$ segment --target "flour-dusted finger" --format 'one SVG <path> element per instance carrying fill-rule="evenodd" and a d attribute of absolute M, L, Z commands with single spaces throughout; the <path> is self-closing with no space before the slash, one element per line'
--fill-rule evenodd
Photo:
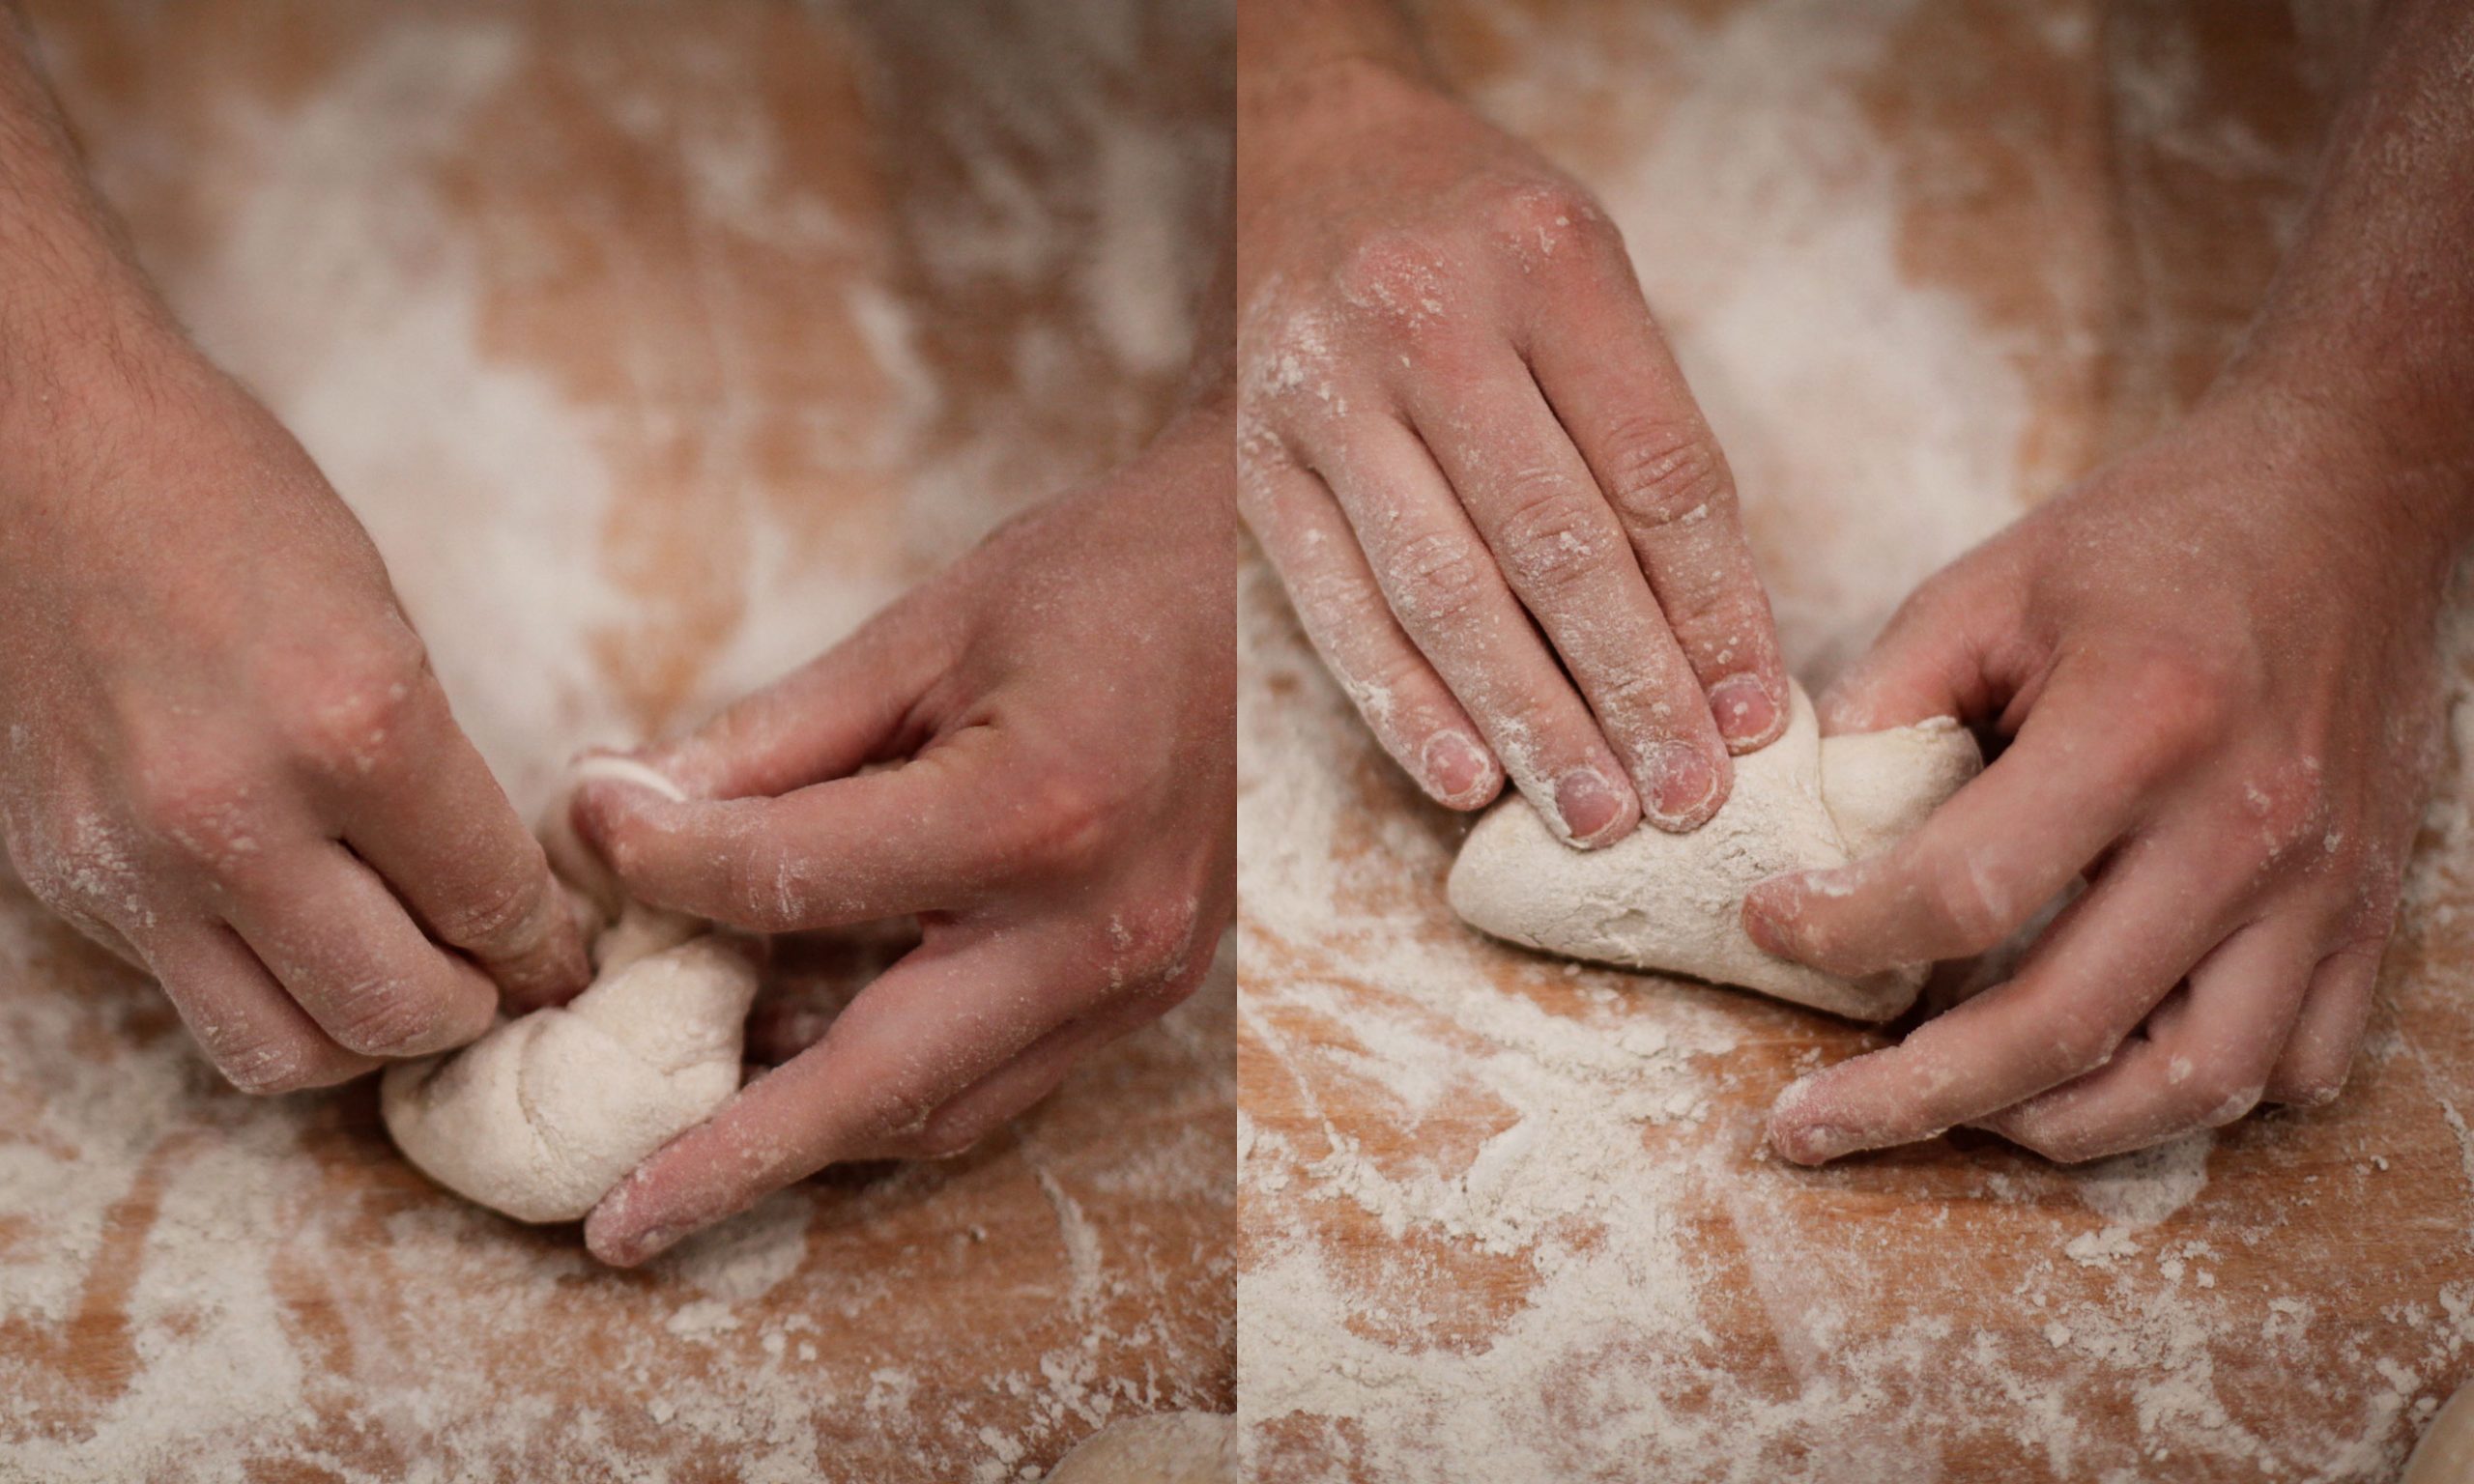
<path fill-rule="evenodd" d="M 820 1043 L 751 1083 L 714 1116 L 663 1147 L 607 1195 L 587 1221 L 586 1240 L 596 1256 L 618 1267 L 639 1264 L 692 1233 L 750 1207 L 762 1196 L 837 1161 L 862 1156 L 921 1132 L 936 1110 L 1017 1057 L 1086 1008 L 1053 991 L 1075 966 L 1054 933 L 1024 927 L 1011 931 L 967 931 L 913 952 L 853 1000 Z"/>
<path fill-rule="evenodd" d="M 1360 418 L 1348 438 L 1308 450 L 1313 467 L 1338 498 L 1398 621 L 1480 729 L 1511 781 L 1568 842 L 1599 845 L 1627 834 L 1639 817 L 1638 802 L 1625 773 L 1580 697 L 1540 637 L 1424 444 L 1410 428 L 1395 420 Z"/>
<path fill-rule="evenodd" d="M 1737 753 L 1767 745 L 1784 730 L 1788 720 L 1786 674 L 1773 617 L 1742 525 L 1727 461 L 1646 307 L 1623 245 L 1599 214 L 1576 200 L 1533 224 L 1548 247 L 1535 272 L 1556 291 L 1540 295 L 1541 312 L 1520 344 L 1545 399 L 1577 447 L 1626 536 L 1697 684 L 1712 726 Z"/>
<path fill-rule="evenodd" d="M 2002 639 L 2017 632 L 2024 584 L 1999 571 L 1990 579 L 1972 566 L 1946 570 L 1926 582 L 1903 602 L 1867 650 L 1845 669 L 1814 704 L 1825 734 L 1870 732 L 1913 725 L 1936 718 L 1986 719 L 1999 707 L 2000 688 L 2015 681 Z"/>
<path fill-rule="evenodd" d="M 350 1051 L 373 1057 L 413 1057 L 439 1052 L 471 1041 L 489 1028 L 499 1002 L 499 988 L 472 961 L 427 938 L 385 882 L 354 854 L 329 841 L 305 840 L 288 847 L 278 842 L 229 870 L 222 884 L 228 920 L 255 956 L 330 1039 Z"/>
<path fill-rule="evenodd" d="M 632 755 L 696 798 L 767 797 L 848 775 L 870 761 L 906 754 L 922 739 L 914 730 L 916 702 L 950 661 L 955 637 L 949 628 L 921 619 L 926 604 L 908 603 L 882 612 L 822 654 L 767 686 L 740 698 L 684 738 Z"/>
<path fill-rule="evenodd" d="M 1020 1054 L 936 1108 L 914 1129 L 899 1133 L 862 1156 L 888 1158 L 946 1157 L 968 1150 L 1003 1125 L 1050 1095 L 1083 1058 L 1153 1021 L 1202 983 L 1211 967 L 1209 958 L 1196 958 L 1149 991 L 1129 995 L 1114 994 L 1095 976 L 1085 993 L 1099 1001 L 1097 1008 L 1050 1031 Z"/>
<path fill-rule="evenodd" d="M 1430 798 L 1453 809 L 1473 810 L 1494 799 L 1503 785 L 1503 771 L 1477 728 L 1395 618 L 1344 516 L 1320 479 L 1277 454 L 1265 454 L 1259 464 L 1250 461 L 1239 489 L 1241 509 L 1280 577 L 1310 642 L 1379 742 Z"/>
<path fill-rule="evenodd" d="M 2190 972 L 2187 989 L 2152 1014 L 2144 1035 L 2126 1040 L 2104 1067 L 1982 1121 L 1982 1126 L 2056 1161 L 2078 1162 L 2153 1146 L 2196 1129 L 2222 1127 L 2247 1114 L 2261 1099 L 2274 1067 L 2293 1029 L 2324 938 L 2322 924 L 2308 910 L 2287 909 L 2236 931 Z"/>
<path fill-rule="evenodd" d="M 2133 842 L 2122 850 L 2086 893 L 2061 913 L 2013 979 L 1928 1021 L 1896 1046 L 1855 1058 L 1798 1082 L 1781 1096 L 1769 1121 L 1770 1141 L 1788 1159 L 1819 1163 L 1853 1152 L 1912 1142 L 1994 1114 L 2098 1068 L 2228 930 L 2226 917 L 2246 882 L 2226 880 L 2213 836 L 2195 830 Z"/>
<path fill-rule="evenodd" d="M 2079 724 L 2093 703 L 2078 703 L 2066 687 L 2103 685 L 2100 679 L 2062 677 L 2028 720 L 2011 748 L 1891 848 L 1845 867 L 1774 878 L 1747 893 L 1742 915 L 1747 932 L 1767 951 L 1847 977 L 1982 953 L 2001 942 L 2058 896 L 2141 815 L 2153 783 L 2174 769 L 2187 744 L 2154 728 L 2088 728 Z"/>
<path fill-rule="evenodd" d="M 1728 752 L 1700 681 L 1674 635 L 1621 523 L 1524 365 L 1506 348 L 1465 354 L 1465 365 L 1430 360 L 1401 387 L 1409 413 L 1516 595 L 1553 645 L 1630 778 L 1646 817 L 1660 828 L 1684 831 L 1702 823 L 1723 803 L 1730 778 Z M 1764 720 L 1762 741 L 1777 730 Z"/>
<path fill-rule="evenodd" d="M 581 830 L 636 896 L 648 902 L 758 932 L 787 932 L 965 906 L 1001 882 L 1062 865 L 1090 842 L 1088 804 L 1053 774 L 1007 764 L 1010 747 L 992 728 L 967 728 L 897 767 L 819 784 L 773 798 L 667 800 L 647 788 L 590 780 L 578 788 L 575 817 Z"/>
<path fill-rule="evenodd" d="M 2353 942 L 2327 956 L 2316 966 L 2297 1021 L 2267 1081 L 2267 1100 L 2314 1107 L 2333 1100 L 2345 1086 L 2372 1012 L 2386 931 L 2384 926 L 2376 938 Z"/>
<path fill-rule="evenodd" d="M 270 1095 L 341 1083 L 378 1066 L 377 1060 L 339 1047 L 282 988 L 239 937 L 221 923 L 196 919 L 152 927 L 141 931 L 135 944 L 207 1058 L 234 1087 L 254 1095 Z"/>
<path fill-rule="evenodd" d="M 426 695 L 407 699 L 386 719 L 372 775 L 334 779 L 327 807 L 340 823 L 342 839 L 437 940 L 472 958 L 518 1010 L 562 1001 L 583 988 L 590 974 L 581 934 L 548 865 L 545 854 L 430 680 Z"/>

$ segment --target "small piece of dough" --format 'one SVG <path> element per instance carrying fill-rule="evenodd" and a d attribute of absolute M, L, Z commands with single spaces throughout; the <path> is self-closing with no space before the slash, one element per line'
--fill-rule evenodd
<path fill-rule="evenodd" d="M 381 1084 L 382 1116 L 398 1148 L 417 1166 L 447 1188 L 525 1222 L 580 1219 L 622 1177 L 671 1138 L 709 1116 L 740 1088 L 742 1027 L 759 980 L 749 954 L 728 941 L 705 933 L 604 973 L 573 1002 L 503 1023 L 459 1052 L 389 1068 Z"/>
<path fill-rule="evenodd" d="M 1235 1484 L 1238 1475 L 1235 1417 L 1194 1411 L 1150 1414 L 1109 1425 L 1073 1449 L 1046 1477 L 1046 1484 Z"/>
<path fill-rule="evenodd" d="M 396 1144 L 413 1162 L 445 1186 L 523 1221 L 547 1222 L 581 1218 L 621 1178 L 664 1143 L 707 1117 L 739 1089 L 744 1020 L 759 984 L 753 954 L 696 918 L 629 901 L 615 875 L 572 831 L 569 791 L 553 807 L 539 830 L 554 870 L 567 887 L 592 952 L 596 979 L 574 1002 L 502 1023 L 460 1051 L 390 1068 L 381 1081 L 381 1113 Z M 620 777 L 676 796 L 667 779 L 624 758 L 593 758 L 577 765 L 574 778 Z"/>
<path fill-rule="evenodd" d="M 1614 846 L 1585 852 L 1563 844 L 1524 800 L 1507 800 L 1478 822 L 1449 875 L 1448 899 L 1462 920 L 1496 936 L 1562 955 L 1748 988 L 1864 1021 L 1891 1018 L 1911 1006 L 1928 971 L 1921 966 L 1851 981 L 1768 955 L 1743 934 L 1739 914 L 1743 896 L 1757 882 L 1781 872 L 1840 866 L 1884 848 L 1908 832 L 1979 771 L 1982 759 L 1971 735 L 1950 719 L 1884 731 L 1823 739 L 1806 695 L 1791 684 L 1789 727 L 1770 746 L 1736 759 L 1733 792 L 1716 815 L 1695 832 L 1677 836 L 1645 824 Z"/>

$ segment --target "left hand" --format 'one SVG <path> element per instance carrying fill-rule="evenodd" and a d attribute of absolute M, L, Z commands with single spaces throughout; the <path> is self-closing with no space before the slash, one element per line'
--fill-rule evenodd
<path fill-rule="evenodd" d="M 1791 1088 L 1771 1115 L 1770 1140 L 1788 1158 L 1811 1164 L 1971 1124 L 2066 1162 L 2140 1148 L 2239 1118 L 2261 1100 L 2317 1104 L 2337 1094 L 2362 1033 L 2437 739 L 2436 614 L 2457 542 L 2452 494 L 2297 399 L 2245 390 L 2214 398 L 2182 426 L 2040 509 L 1927 583 L 1822 707 L 1825 730 L 1870 730 L 1943 715 L 1996 719 L 2012 742 L 1991 767 L 1898 846 L 1840 870 L 1767 881 L 1746 899 L 1745 927 L 1766 949 L 1843 975 L 1975 955 L 2006 939 L 2085 872 L 2091 884 L 2041 935 L 2011 980 L 1928 1021 L 1898 1045 L 1844 1062 Z"/>
<path fill-rule="evenodd" d="M 639 755 L 692 795 L 680 805 L 620 783 L 592 783 L 578 793 L 576 823 L 642 899 L 760 932 L 786 932 L 917 914 L 925 940 L 850 1003 L 817 1044 L 751 1084 L 711 1119 L 660 1150 L 603 1200 L 586 1225 L 590 1248 L 606 1262 L 630 1266 L 832 1162 L 955 1154 L 1049 1093 L 1081 1056 L 1164 1013 L 1199 985 L 1234 907 L 1233 469 L 1225 406 L 1191 413 L 1122 471 L 1018 521 L 802 670 L 732 706 L 691 738 Z"/>

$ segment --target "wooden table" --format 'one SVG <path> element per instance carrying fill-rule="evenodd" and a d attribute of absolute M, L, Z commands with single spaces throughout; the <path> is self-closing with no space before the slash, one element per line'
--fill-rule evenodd
<path fill-rule="evenodd" d="M 466 726 L 528 811 L 575 746 L 672 728 L 810 655 L 1012 512 L 1122 458 L 1163 416 L 1179 377 L 1192 293 L 1211 259 L 1198 220 L 1227 152 L 1227 17 L 1209 2 L 1068 27 L 1038 4 L 829 9 L 742 0 L 663 4 L 44 0 L 30 7 L 96 170 L 185 319 L 293 427 L 373 530 Z M 368 1088 L 256 1102 L 217 1086 L 157 993 L 11 892 L 0 899 L 0 1481 L 1026 1480 L 1108 1418 L 1234 1400 L 1231 995 L 1226 976 L 1165 1022 L 1092 1061 L 1042 1108 L 964 1159 L 842 1172 L 801 1186 L 641 1272 L 599 1270 L 571 1227 L 527 1230 L 438 1191 L 393 1154 Z M 806 944 L 792 957 L 846 978 L 883 960 Z"/>
<path fill-rule="evenodd" d="M 2344 1099 L 2316 1112 L 2275 1112 L 2143 1156 L 2066 1171 L 1977 1135 L 1954 1137 L 1809 1172 L 1766 1156 L 1760 1121 L 1791 1077 L 1871 1043 L 1859 1029 L 1732 991 L 1563 964 L 1479 938 L 1451 920 L 1440 888 L 1465 823 L 1423 803 L 1365 737 L 1258 565 L 1241 595 L 1240 1394 L 1252 1459 L 1263 1481 L 2182 1481 L 2390 1480 L 2428 1411 L 2474 1371 L 2474 1010 L 2466 991 L 2470 787 L 2460 748 L 2438 786 L 2369 1043 Z M 2201 387 L 2259 294 L 2324 128 L 2343 18 L 2262 6 L 1926 1 L 1901 7 L 1746 0 L 1640 7 L 1614 0 L 1440 0 L 1429 6 L 1447 65 L 1482 105 L 1602 192 L 1736 468 L 1793 664 L 1826 679 L 1920 576 L 2165 418 Z M 2448 638 L 2453 685 L 2465 695 L 2474 626 L 2460 614 Z"/>

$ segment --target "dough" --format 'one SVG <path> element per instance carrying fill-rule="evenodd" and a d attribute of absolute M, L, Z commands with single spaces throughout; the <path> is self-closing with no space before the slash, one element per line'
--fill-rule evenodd
<path fill-rule="evenodd" d="M 419 1169 L 457 1193 L 528 1222 L 580 1219 L 625 1174 L 667 1141 L 710 1115 L 739 1088 L 744 1022 L 759 981 L 751 949 L 714 934 L 701 920 L 626 901 L 614 876 L 573 834 L 563 798 L 539 832 L 591 940 L 596 979 L 575 1001 L 497 1026 L 461 1051 L 390 1068 L 381 1081 L 382 1117 L 399 1148 Z"/>
<path fill-rule="evenodd" d="M 1799 1004 L 1871 1021 L 1891 1018 L 1912 1005 L 1928 970 L 1921 966 L 1851 981 L 1772 956 L 1754 945 L 1740 926 L 1740 899 L 1753 884 L 1783 871 L 1832 867 L 1877 852 L 1912 829 L 1982 767 L 1973 738 L 1953 720 L 1824 740 L 1803 691 L 1791 685 L 1789 728 L 1777 742 L 1737 760 L 1730 799 L 1711 821 L 1689 835 L 1671 835 L 1647 824 L 1612 847 L 1586 852 L 1563 845 L 1524 800 L 1509 799 L 1485 815 L 1468 837 L 1449 877 L 1448 899 L 1462 920 L 1496 936 L 1562 955 L 1750 988 Z"/>
<path fill-rule="evenodd" d="M 2409 1459 L 2399 1484 L 2461 1484 L 2474 1477 L 2474 1383 L 2469 1383 L 2456 1391 L 2427 1428 Z"/>
<path fill-rule="evenodd" d="M 1193 1411 L 1146 1415 L 1108 1426 L 1073 1449 L 1047 1477 L 1046 1484 L 1234 1484 L 1238 1477 L 1235 1417 Z"/>

